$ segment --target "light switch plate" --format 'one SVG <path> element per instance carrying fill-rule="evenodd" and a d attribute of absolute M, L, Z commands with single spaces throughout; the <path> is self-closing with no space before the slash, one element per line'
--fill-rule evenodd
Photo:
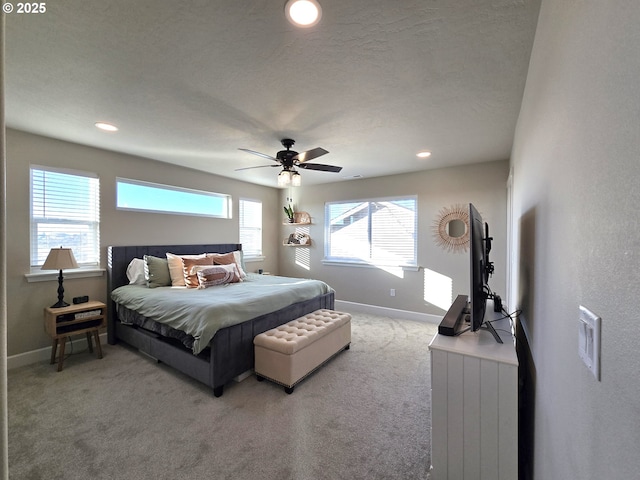
<path fill-rule="evenodd" d="M 600 380 L 600 344 L 601 318 L 580 304 L 580 312 L 578 325 L 579 329 L 578 345 L 579 349 L 579 355 L 585 364 L 592 372 L 596 380 Z"/>

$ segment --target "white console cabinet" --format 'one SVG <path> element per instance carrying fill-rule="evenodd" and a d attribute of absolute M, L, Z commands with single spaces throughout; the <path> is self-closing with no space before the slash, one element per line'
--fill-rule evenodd
<path fill-rule="evenodd" d="M 499 345 L 489 331 L 482 329 L 476 332 L 467 332 L 455 337 L 436 335 L 430 344 L 432 396 L 431 422 L 432 430 L 431 480 L 518 480 L 518 362 L 510 325 L 508 319 L 493 323 L 504 343 Z M 492 311 L 493 305 L 488 302 L 486 320 L 500 317 Z"/>

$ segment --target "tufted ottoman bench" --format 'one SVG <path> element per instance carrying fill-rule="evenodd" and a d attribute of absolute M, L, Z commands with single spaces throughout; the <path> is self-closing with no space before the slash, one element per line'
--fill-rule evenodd
<path fill-rule="evenodd" d="M 267 378 L 284 386 L 287 393 L 292 393 L 295 385 L 338 353 L 349 348 L 351 340 L 351 314 L 322 309 L 308 314 L 276 328 L 257 335 L 254 339 L 255 359 L 255 371 L 259 381 Z"/>

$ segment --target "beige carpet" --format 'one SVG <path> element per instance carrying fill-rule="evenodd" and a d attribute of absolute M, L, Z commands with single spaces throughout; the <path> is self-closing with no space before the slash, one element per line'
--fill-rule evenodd
<path fill-rule="evenodd" d="M 61 373 L 46 362 L 9 371 L 8 379 L 9 407 L 9 465 L 10 479 L 241 479 L 297 479 L 426 479 L 430 460 L 430 375 L 428 343 L 436 331 L 437 325 L 358 314 L 353 314 L 351 347 L 297 386 L 292 395 L 286 395 L 281 387 L 267 381 L 258 383 L 254 376 L 226 387 L 223 396 L 215 399 L 208 388 L 126 347 L 104 345 L 104 358 L 100 360 L 86 351 L 69 356 Z"/>

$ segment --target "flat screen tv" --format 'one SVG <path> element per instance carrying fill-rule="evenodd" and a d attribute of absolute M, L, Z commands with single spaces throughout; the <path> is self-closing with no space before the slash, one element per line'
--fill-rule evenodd
<path fill-rule="evenodd" d="M 489 259 L 492 239 L 489 235 L 489 227 L 471 202 L 469 208 L 470 270 L 470 292 L 469 299 L 470 329 L 475 332 L 484 325 L 493 335 L 497 342 L 503 343 L 493 326 L 488 322 L 484 322 L 486 309 L 487 299 L 493 296 L 488 284 L 489 279 L 494 269 L 493 264 Z"/>

